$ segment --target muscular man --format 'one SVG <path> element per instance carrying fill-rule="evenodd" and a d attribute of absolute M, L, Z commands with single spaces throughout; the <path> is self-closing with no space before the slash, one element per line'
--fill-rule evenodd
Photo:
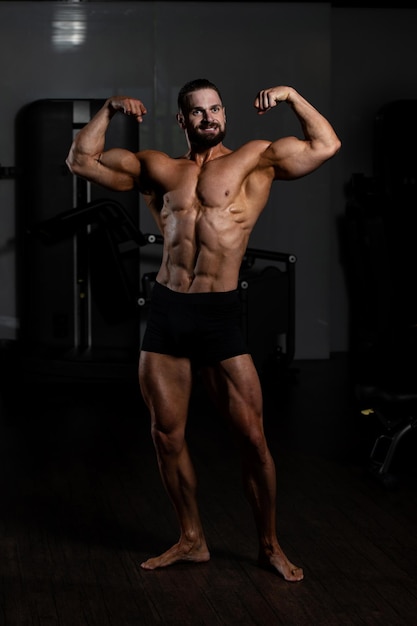
<path fill-rule="evenodd" d="M 105 151 L 105 135 L 112 118 L 117 113 L 134 116 L 140 123 L 147 111 L 143 103 L 136 99 L 119 96 L 109 98 L 102 108 L 76 136 L 66 161 L 71 172 L 106 188 L 123 191 L 136 188 L 143 195 L 164 239 L 162 260 L 153 291 L 149 317 L 139 359 L 139 379 L 141 391 L 151 416 L 152 434 L 162 479 L 176 512 L 180 530 L 179 542 L 165 552 L 142 563 L 144 570 L 164 567 L 179 561 L 202 562 L 210 558 L 196 499 L 197 481 L 185 439 L 185 431 L 194 367 L 198 367 L 217 405 L 233 427 L 242 453 L 245 493 L 252 507 L 258 533 L 260 563 L 278 572 L 287 581 L 300 581 L 304 572 L 289 560 L 279 544 L 276 532 L 276 483 L 275 466 L 264 435 L 261 388 L 255 367 L 240 333 L 238 287 L 238 275 L 250 234 L 268 199 L 272 183 L 277 180 L 292 180 L 308 175 L 339 151 L 341 144 L 330 123 L 292 87 L 279 86 L 259 91 L 253 103 L 260 116 L 283 103 L 290 107 L 300 122 L 303 138 L 285 137 L 272 141 L 252 140 L 233 151 L 224 145 L 226 115 L 219 89 L 206 79 L 197 79 L 185 85 L 179 92 L 177 120 L 188 142 L 188 152 L 177 159 L 159 151 L 145 150 L 135 154 L 122 148 Z"/>

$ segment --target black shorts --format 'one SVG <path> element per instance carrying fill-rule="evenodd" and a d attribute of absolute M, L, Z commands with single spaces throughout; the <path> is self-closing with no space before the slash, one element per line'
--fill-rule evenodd
<path fill-rule="evenodd" d="M 141 350 L 188 358 L 197 366 L 211 365 L 235 356 L 248 353 L 241 327 L 241 304 L 238 290 L 224 292 L 188 293 L 176 292 L 156 282 L 153 287 L 147 326 L 142 343 Z"/>

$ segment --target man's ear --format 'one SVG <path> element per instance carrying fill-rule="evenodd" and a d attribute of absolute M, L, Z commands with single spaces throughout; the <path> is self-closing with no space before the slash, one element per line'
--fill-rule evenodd
<path fill-rule="evenodd" d="M 182 113 L 177 113 L 176 118 L 179 125 L 183 128 L 185 127 L 184 124 L 184 117 Z"/>

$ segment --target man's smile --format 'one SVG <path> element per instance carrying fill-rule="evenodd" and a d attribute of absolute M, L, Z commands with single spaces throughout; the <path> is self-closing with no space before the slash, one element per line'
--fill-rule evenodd
<path fill-rule="evenodd" d="M 203 132 L 213 133 L 213 132 L 217 131 L 219 127 L 216 125 L 212 126 L 200 126 L 200 130 Z"/>

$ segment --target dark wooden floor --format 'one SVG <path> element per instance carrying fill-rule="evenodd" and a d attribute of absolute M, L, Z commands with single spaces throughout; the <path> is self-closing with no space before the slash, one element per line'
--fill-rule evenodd
<path fill-rule="evenodd" d="M 265 426 L 277 468 L 279 539 L 291 559 L 305 569 L 305 581 L 291 584 L 256 564 L 257 543 L 251 513 L 241 491 L 239 459 L 227 430 L 197 384 L 191 408 L 188 435 L 199 477 L 201 509 L 212 557 L 209 563 L 197 565 L 178 564 L 161 571 L 145 572 L 137 564 L 168 547 L 177 540 L 177 527 L 159 478 L 146 414 L 134 377 L 54 381 L 18 381 L 7 372 L 3 379 L 0 437 L 1 496 L 0 539 L 0 625 L 21 626 L 245 625 L 326 626 L 352 625 L 409 626 L 417 624 L 417 474 L 413 440 L 404 443 L 393 466 L 399 480 L 396 489 L 388 490 L 366 471 L 370 447 L 379 425 L 359 415 L 351 398 L 346 361 L 342 354 L 327 361 L 296 361 L 292 375 L 265 383 Z"/>

